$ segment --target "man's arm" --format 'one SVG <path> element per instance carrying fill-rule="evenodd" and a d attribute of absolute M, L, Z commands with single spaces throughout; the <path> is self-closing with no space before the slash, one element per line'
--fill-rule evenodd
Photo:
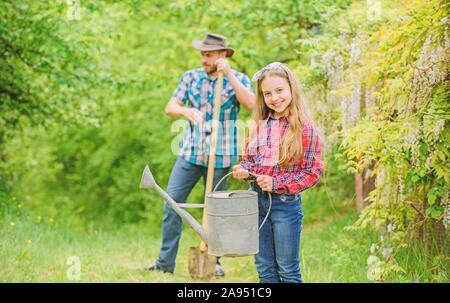
<path fill-rule="evenodd" d="M 222 70 L 227 77 L 235 92 L 238 102 L 242 105 L 247 109 L 250 110 L 253 108 L 254 102 L 255 97 L 251 90 L 244 86 L 240 80 L 234 75 L 230 68 L 229 63 L 226 59 L 222 58 L 216 61 L 218 71 Z"/>
<path fill-rule="evenodd" d="M 248 88 L 244 86 L 240 80 L 236 78 L 236 77 L 231 71 L 227 76 L 236 94 L 236 97 L 240 104 L 244 106 L 246 109 L 250 110 L 253 108 L 255 96 L 254 95 Z"/>
<path fill-rule="evenodd" d="M 171 98 L 167 105 L 166 104 L 165 113 L 169 116 L 176 119 L 184 116 L 185 117 L 191 121 L 192 123 L 197 122 L 202 122 L 202 113 L 198 110 L 194 108 L 185 107 L 182 101 L 179 100 L 175 98 Z"/>

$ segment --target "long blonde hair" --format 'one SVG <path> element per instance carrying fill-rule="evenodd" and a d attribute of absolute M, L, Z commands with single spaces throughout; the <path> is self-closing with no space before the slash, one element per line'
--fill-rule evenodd
<path fill-rule="evenodd" d="M 251 119 L 253 123 L 249 123 L 249 133 L 246 139 L 246 147 L 250 139 L 256 134 L 257 128 L 261 120 L 266 120 L 270 111 L 265 103 L 261 85 L 263 80 L 275 76 L 285 79 L 290 85 L 292 100 L 289 106 L 289 127 L 282 139 L 279 148 L 279 159 L 278 164 L 282 167 L 287 167 L 294 162 L 300 161 L 302 157 L 302 144 L 303 124 L 305 120 L 310 120 L 302 91 L 291 70 L 285 64 L 280 64 L 278 68 L 263 71 L 257 81 L 257 87 L 256 100 Z"/>

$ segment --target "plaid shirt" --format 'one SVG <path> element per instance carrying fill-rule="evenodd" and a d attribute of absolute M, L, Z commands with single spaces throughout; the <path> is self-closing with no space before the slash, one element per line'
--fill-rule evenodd
<path fill-rule="evenodd" d="M 211 139 L 214 101 L 217 79 L 211 79 L 202 67 L 187 72 L 183 75 L 176 90 L 175 90 L 172 96 L 186 104 L 189 100 L 188 106 L 201 111 L 206 121 L 203 123 L 194 125 L 189 121 L 187 121 L 183 138 L 180 148 L 179 155 L 188 161 L 196 165 L 207 166 L 209 158 L 209 150 Z M 240 104 L 237 99 L 234 91 L 227 77 L 224 74 L 218 134 L 216 152 L 215 168 L 231 167 L 238 160 L 236 120 L 240 109 Z M 242 82 L 244 86 L 251 90 L 251 83 L 249 78 L 245 74 L 232 70 L 235 76 Z"/>
<path fill-rule="evenodd" d="M 292 194 L 300 192 L 314 185 L 319 181 L 323 164 L 321 157 L 321 151 L 322 141 L 317 130 L 313 126 L 310 121 L 305 121 L 303 125 L 302 147 L 303 155 L 300 162 L 293 163 L 286 168 L 281 168 L 278 163 L 279 157 L 279 145 L 284 135 L 289 127 L 289 116 L 285 116 L 275 119 L 272 110 L 265 121 L 259 125 L 256 137 L 247 144 L 243 158 L 239 165 L 257 175 L 267 175 L 272 177 L 273 182 L 272 191 L 279 194 L 284 193 L 288 193 Z"/>

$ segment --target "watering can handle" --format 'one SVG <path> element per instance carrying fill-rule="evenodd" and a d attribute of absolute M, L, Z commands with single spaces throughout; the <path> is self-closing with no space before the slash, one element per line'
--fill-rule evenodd
<path fill-rule="evenodd" d="M 258 230 L 259 231 L 265 223 L 268 217 L 271 210 L 272 204 L 272 200 L 271 193 L 269 192 L 267 192 L 269 197 L 269 208 L 265 217 L 263 221 L 259 227 Z M 213 190 L 214 193 L 218 187 L 222 182 L 225 178 L 232 174 L 234 172 L 229 172 L 231 173 L 227 173 L 224 177 L 222 177 L 216 185 Z M 250 177 L 251 179 L 256 180 L 256 175 L 250 172 L 249 171 Z"/>
<path fill-rule="evenodd" d="M 233 173 L 234 172 L 229 172 L 231 173 L 227 173 L 224 177 L 222 177 L 216 185 L 213 190 L 213 192 L 215 192 L 224 179 Z M 257 176 L 254 174 L 250 172 L 249 171 L 250 178 L 249 176 L 250 180 L 256 180 Z"/>

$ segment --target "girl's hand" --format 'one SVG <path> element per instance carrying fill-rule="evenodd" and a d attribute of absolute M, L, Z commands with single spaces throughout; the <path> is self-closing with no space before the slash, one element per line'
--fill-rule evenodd
<path fill-rule="evenodd" d="M 237 165 L 233 167 L 233 177 L 237 179 L 245 179 L 249 177 L 249 175 L 248 171 L 241 166 L 239 165 Z"/>
<path fill-rule="evenodd" d="M 260 188 L 265 191 L 270 192 L 272 192 L 272 188 L 273 184 L 272 181 L 272 177 L 265 175 L 261 175 L 257 177 L 256 181 Z"/>

